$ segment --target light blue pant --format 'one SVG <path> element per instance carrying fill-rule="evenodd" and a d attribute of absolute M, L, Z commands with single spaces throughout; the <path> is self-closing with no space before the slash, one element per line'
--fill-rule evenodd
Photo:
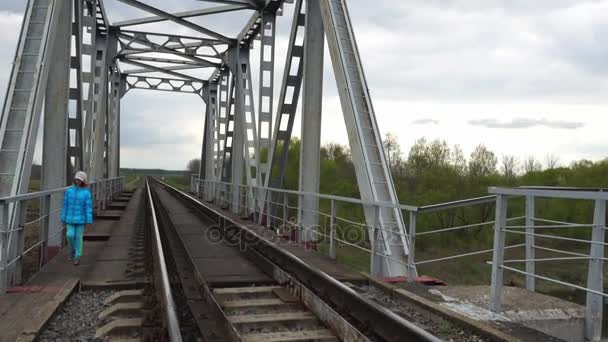
<path fill-rule="evenodd" d="M 67 224 L 67 239 L 71 254 L 75 259 L 79 259 L 81 257 L 82 253 L 84 225 L 75 225 Z"/>

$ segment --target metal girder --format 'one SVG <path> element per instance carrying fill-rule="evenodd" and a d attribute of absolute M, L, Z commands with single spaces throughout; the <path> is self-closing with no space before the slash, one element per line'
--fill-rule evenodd
<path fill-rule="evenodd" d="M 274 187 L 281 188 L 285 174 L 289 144 L 291 139 L 298 101 L 302 83 L 304 48 L 303 43 L 297 43 L 298 32 L 305 32 L 305 14 L 303 10 L 302 0 L 297 0 L 295 6 L 293 19 L 286 60 L 278 105 L 278 109 L 268 158 L 271 162 L 268 166 L 266 172 L 271 177 L 266 177 L 264 187 Z M 292 89 L 291 98 L 288 98 L 288 88 Z M 295 75 L 291 72 L 295 66 Z M 276 173 L 271 173 L 271 171 L 276 168 Z"/>
<path fill-rule="evenodd" d="M 250 62 L 249 58 L 250 52 L 249 47 L 236 47 L 230 49 L 227 55 L 229 62 L 229 66 L 235 75 L 235 97 L 234 130 L 232 157 L 233 211 L 238 204 L 237 201 L 242 180 L 243 166 L 245 171 L 246 183 L 250 188 L 258 185 L 259 168 L 258 166 L 259 154 L 257 140 L 257 133 L 255 109 L 253 98 L 252 80 Z M 252 191 L 249 191 L 248 202 L 247 208 L 252 209 L 251 205 L 253 202 Z"/>
<path fill-rule="evenodd" d="M 215 7 L 172 13 L 173 16 L 183 19 L 186 18 L 203 16 L 228 12 L 241 10 L 250 8 L 249 6 L 243 5 L 227 5 L 225 6 L 219 6 Z M 122 27 L 145 24 L 159 22 L 169 20 L 163 17 L 155 16 L 149 16 L 151 17 L 140 18 L 128 20 L 123 21 L 114 23 L 114 27 Z"/>
<path fill-rule="evenodd" d="M 42 152 L 42 161 L 41 190 L 49 190 L 61 188 L 67 184 L 68 140 L 68 113 L 69 107 L 71 48 L 72 31 L 73 1 L 63 1 L 60 5 L 60 15 L 55 42 L 52 47 L 51 58 L 54 67 L 50 68 L 48 78 L 53 81 L 46 83 Z M 59 249 L 62 245 L 61 224 L 59 215 L 50 215 L 48 219 L 48 237 L 47 246 Z M 62 207 L 62 194 L 55 194 L 50 196 L 48 203 L 51 213 Z M 40 259 L 46 261 L 46 255 L 41 255 Z"/>
<path fill-rule="evenodd" d="M 74 54 L 70 58 L 70 68 L 73 70 L 76 77 L 74 86 L 70 85 L 69 95 L 69 99 L 75 102 L 74 112 L 69 111 L 68 116 L 67 151 L 66 178 L 66 182 L 70 181 L 75 169 L 80 170 L 84 170 L 84 142 L 83 138 L 84 113 L 87 107 L 84 98 L 84 81 L 90 78 L 90 76 L 86 76 L 83 71 L 83 62 L 82 57 L 84 48 L 84 44 L 82 35 L 84 26 L 83 20 L 84 14 L 83 2 L 79 1 L 74 1 L 74 16 L 71 33 L 75 46 Z"/>
<path fill-rule="evenodd" d="M 263 17 L 266 16 L 271 15 L 275 16 L 282 15 L 281 13 L 284 3 L 289 2 L 293 2 L 293 0 L 272 0 L 270 1 L 266 1 L 265 6 L 252 15 L 241 31 L 237 36 L 237 40 L 242 44 L 249 44 L 255 39 L 260 36 L 259 35 L 264 22 Z"/>
<path fill-rule="evenodd" d="M 258 4 L 253 0 L 197 0 L 200 1 L 225 4 L 234 5 L 241 5 L 246 6 L 251 9 L 256 9 L 258 8 Z"/>
<path fill-rule="evenodd" d="M 299 191 L 306 193 L 318 193 L 320 185 L 320 160 L 323 84 L 324 46 L 324 31 L 318 1 L 306 1 L 306 29 L 304 47 L 303 87 L 301 123 L 301 131 L 299 183 Z M 300 236 L 302 241 L 309 242 L 315 242 L 319 240 L 318 227 L 319 197 L 306 195 L 299 198 L 300 214 Z"/>
<path fill-rule="evenodd" d="M 180 79 L 139 76 L 131 76 L 123 74 L 122 77 L 125 83 L 125 93 L 132 89 L 139 89 L 163 91 L 189 93 L 201 96 L 204 83 L 199 81 L 193 81 Z"/>
<path fill-rule="evenodd" d="M 230 79 L 229 90 L 227 100 L 227 110 L 225 119 L 220 121 L 220 125 L 224 122 L 224 135 L 223 154 L 221 168 L 221 178 L 223 182 L 232 182 L 232 165 L 234 129 L 234 116 L 235 112 L 234 108 L 235 102 L 235 76 L 231 72 Z"/>
<path fill-rule="evenodd" d="M 94 0 L 95 2 L 96 10 L 96 14 L 95 18 L 96 22 L 96 25 L 100 33 L 105 34 L 109 29 L 109 22 L 107 19 L 107 17 L 103 0 Z"/>
<path fill-rule="evenodd" d="M 215 146 L 214 137 L 218 111 L 218 83 L 212 83 L 203 90 L 203 98 L 206 103 L 205 123 L 204 127 L 202 148 L 201 157 L 201 163 L 199 175 L 199 179 L 210 180 L 215 180 L 215 152 L 214 154 Z M 212 197 L 212 188 L 211 191 L 207 192 L 205 200 L 210 200 Z"/>
<path fill-rule="evenodd" d="M 218 33 L 195 24 L 179 17 L 173 15 L 169 13 L 158 9 L 154 7 L 140 2 L 136 0 L 117 0 L 131 6 L 145 11 L 174 22 L 190 29 L 209 36 L 220 40 L 226 43 L 233 43 L 234 40 Z"/>
<path fill-rule="evenodd" d="M 0 197 L 8 197 L 28 192 L 32 164 L 48 75 L 51 52 L 61 16 L 62 4 L 41 0 L 30 0 L 27 5 L 13 65 L 0 121 Z M 20 282 L 20 261 L 8 266 L 8 260 L 15 260 L 23 250 L 24 236 L 22 229 L 17 229 L 19 222 L 23 222 L 24 216 L 17 216 L 20 211 L 25 216 L 25 210 L 19 211 L 18 203 L 10 203 L 3 209 L 0 230 L 0 265 L 2 269 L 0 281 L 0 291 L 4 291 L 6 285 Z"/>
<path fill-rule="evenodd" d="M 259 153 L 258 162 L 258 184 L 261 185 L 265 184 L 268 173 L 268 165 L 270 161 L 269 157 L 270 153 L 272 134 L 272 122 L 274 94 L 275 53 L 276 17 L 275 13 L 263 13 L 261 17 L 260 42 L 260 59 L 258 103 L 258 148 Z"/>
<path fill-rule="evenodd" d="M 218 70 L 218 75 L 216 81 L 219 85 L 218 102 L 219 100 L 218 113 L 218 119 L 215 128 L 216 135 L 214 135 L 216 149 L 216 165 L 215 180 L 219 181 L 223 181 L 223 169 L 225 157 L 224 151 L 226 146 L 226 137 L 227 133 L 229 112 L 230 112 L 229 102 L 231 98 L 230 72 L 227 68 L 223 70 Z"/>
<path fill-rule="evenodd" d="M 122 72 L 121 73 L 121 74 L 126 75 L 132 75 L 146 73 L 157 72 L 155 71 L 150 69 L 144 68 L 139 68 L 141 69 L 136 69 L 126 70 Z M 163 67 L 164 70 L 174 71 L 177 70 L 186 70 L 197 69 L 201 67 L 197 66 L 183 65 L 185 66 L 177 66 Z"/>
<path fill-rule="evenodd" d="M 362 200 L 394 203 L 399 204 L 391 174 L 386 159 L 371 99 L 360 58 L 350 18 L 345 0 L 320 0 L 322 16 L 344 116 L 359 188 Z M 407 272 L 404 262 L 409 250 L 407 240 L 407 233 L 400 209 L 384 208 L 378 211 L 370 206 L 365 206 L 364 210 L 368 226 L 377 228 L 370 230 L 370 240 L 375 252 L 372 256 L 371 274 L 386 276 L 404 276 Z"/>
<path fill-rule="evenodd" d="M 81 88 L 83 92 L 82 96 L 84 97 L 83 106 L 82 117 L 84 121 L 84 126 L 82 130 L 83 152 L 83 164 L 82 169 L 88 173 L 91 173 L 92 160 L 93 148 L 92 150 L 93 138 L 92 134 L 93 128 L 93 98 L 95 71 L 97 45 L 96 40 L 98 36 L 97 31 L 96 19 L 97 13 L 97 7 L 87 1 L 83 1 L 83 8 L 82 19 L 84 28 L 82 29 L 90 33 L 90 43 L 86 45 L 82 36 L 83 42 L 82 49 L 80 53 L 83 71 L 86 67 L 90 70 L 83 73 Z M 89 63 L 84 65 L 85 60 L 84 55 L 89 56 Z M 84 91 L 88 86 L 88 91 Z M 74 172 L 78 170 L 71 170 Z"/>
<path fill-rule="evenodd" d="M 107 152 L 107 164 L 108 168 L 107 173 L 109 178 L 118 177 L 120 168 L 119 159 L 119 154 L 120 148 L 119 144 L 120 128 L 120 117 L 121 79 L 117 64 L 113 66 L 110 78 L 110 90 L 108 100 L 108 115 Z"/>
<path fill-rule="evenodd" d="M 93 181 L 105 178 L 105 174 L 106 168 L 104 160 L 105 141 L 107 120 L 108 75 L 107 57 L 108 49 L 108 36 L 102 36 L 98 34 L 96 41 L 96 53 L 94 56 L 95 65 L 94 72 L 93 95 L 92 101 L 93 103 L 91 134 L 92 132 L 91 155 L 90 161 L 91 163 L 91 169 L 89 173 L 89 179 Z"/>
<path fill-rule="evenodd" d="M 213 44 L 226 44 L 226 43 L 216 39 L 182 35 L 169 34 L 153 32 L 142 31 L 134 30 L 122 30 L 122 28 L 119 32 L 124 34 L 131 35 L 141 35 L 163 37 L 167 38 L 164 44 L 159 45 L 169 48 L 166 44 L 173 42 L 177 42 L 180 48 L 185 48 L 189 46 L 184 43 L 180 43 L 184 39 L 191 41 L 188 43 L 190 47 L 209 46 Z M 193 39 L 199 42 L 192 42 Z M 175 49 L 177 47 L 171 47 L 171 49 Z"/>
<path fill-rule="evenodd" d="M 141 54 L 152 53 L 159 53 L 163 54 L 166 52 L 160 52 L 152 51 L 149 49 L 142 49 L 131 48 L 127 49 L 122 49 L 120 56 L 138 56 L 138 58 L 142 57 Z M 209 54 L 201 54 L 196 53 L 188 55 L 204 59 L 205 58 L 211 58 L 222 59 L 216 54 L 211 55 Z M 191 61 L 190 65 L 194 65 L 195 66 L 204 64 L 203 63 L 195 62 Z M 211 61 L 207 62 L 217 64 L 213 66 L 208 66 L 216 68 L 222 64 L 218 63 L 215 63 Z M 172 60 L 176 62 L 181 62 L 176 60 Z M 167 63 L 174 63 L 172 62 L 164 62 Z M 149 59 L 151 57 L 145 57 Z M 183 64 L 182 62 L 178 64 Z"/>
<path fill-rule="evenodd" d="M 155 72 L 159 72 L 163 73 L 177 77 L 181 77 L 183 79 L 192 81 L 196 82 L 205 83 L 206 81 L 195 77 L 183 74 L 173 71 L 169 70 L 143 63 L 121 57 L 119 60 L 129 64 L 143 68 L 147 68 Z"/>
<path fill-rule="evenodd" d="M 146 37 L 147 33 L 136 33 L 132 36 L 120 32 L 118 35 L 119 38 L 128 39 L 129 41 L 128 43 L 124 43 L 119 40 L 122 46 L 121 51 L 130 47 L 131 44 L 135 43 L 150 47 L 152 50 L 148 52 L 159 52 L 171 54 L 185 58 L 196 62 L 203 63 L 210 63 L 207 60 L 193 56 L 189 54 L 161 45 L 152 42 Z"/>
<path fill-rule="evenodd" d="M 202 68 L 213 67 L 215 68 L 220 67 L 220 63 L 214 63 L 207 61 L 203 62 L 199 62 L 183 60 L 171 59 L 154 57 L 140 56 L 119 56 L 120 59 L 130 61 L 143 61 L 163 63 L 176 64 L 181 64 L 185 65 L 194 66 L 198 68 Z"/>

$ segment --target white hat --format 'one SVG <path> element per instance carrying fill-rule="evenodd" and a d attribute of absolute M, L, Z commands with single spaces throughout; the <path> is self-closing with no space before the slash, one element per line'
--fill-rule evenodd
<path fill-rule="evenodd" d="M 85 183 L 87 183 L 87 174 L 83 171 L 78 171 L 75 175 L 74 179 L 80 180 L 81 181 Z"/>

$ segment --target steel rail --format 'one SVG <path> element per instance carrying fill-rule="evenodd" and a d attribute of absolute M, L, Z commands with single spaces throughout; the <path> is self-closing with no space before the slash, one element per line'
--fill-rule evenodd
<path fill-rule="evenodd" d="M 169 336 L 171 342 L 181 342 L 182 340 L 179 322 L 176 311 L 176 306 L 172 296 L 171 285 L 169 280 L 167 268 L 156 215 L 155 208 L 148 180 L 146 178 L 146 189 L 151 212 L 152 223 L 152 227 L 154 235 L 156 249 L 159 262 L 160 273 L 162 298 L 164 302 L 164 309 L 167 322 L 167 329 Z"/>
<path fill-rule="evenodd" d="M 301 259 L 260 235 L 255 231 L 233 218 L 227 216 L 201 202 L 196 198 L 172 186 L 155 179 L 156 182 L 172 192 L 180 199 L 198 210 L 200 214 L 206 218 L 223 223 L 220 225 L 238 229 L 242 232 L 248 247 L 281 267 L 283 271 L 289 274 L 316 293 L 323 293 L 327 303 L 340 308 L 343 313 L 363 326 L 379 340 L 390 341 L 441 341 L 440 339 L 386 308 L 366 298 L 324 272 L 315 267 L 309 265 Z"/>

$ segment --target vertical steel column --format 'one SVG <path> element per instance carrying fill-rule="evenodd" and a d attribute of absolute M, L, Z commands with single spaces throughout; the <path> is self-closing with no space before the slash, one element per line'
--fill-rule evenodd
<path fill-rule="evenodd" d="M 535 197 L 529 194 L 526 198 L 526 210 L 525 225 L 526 227 L 525 246 L 526 272 L 528 273 L 526 276 L 526 289 L 535 292 L 535 277 L 533 276 L 535 273 L 535 237 L 534 235 L 535 231 L 534 227 L 535 223 L 534 219 L 535 215 Z"/>
<path fill-rule="evenodd" d="M 118 67 L 115 62 L 115 58 L 117 54 L 118 44 L 118 38 L 114 32 L 106 33 L 106 55 L 104 60 L 106 81 L 104 87 L 106 96 L 105 99 L 102 98 L 106 106 L 106 111 L 104 149 L 104 178 L 114 178 L 118 176 L 115 172 L 115 154 L 116 118 L 116 99 L 118 96 L 119 81 L 118 72 Z"/>
<path fill-rule="evenodd" d="M 83 119 L 85 107 L 84 94 L 84 87 L 85 75 L 83 71 L 83 51 L 84 47 L 83 40 L 83 22 L 84 2 L 78 0 L 74 0 L 74 18 L 72 24 L 72 38 L 74 42 L 75 48 L 70 55 L 70 73 L 73 73 L 75 77 L 75 83 L 70 82 L 69 99 L 74 103 L 69 107 L 68 118 L 66 176 L 66 182 L 71 182 L 71 179 L 76 170 L 84 170 L 84 163 Z"/>
<path fill-rule="evenodd" d="M 240 213 L 240 188 L 243 183 L 245 162 L 244 154 L 245 140 L 245 119 L 245 87 L 247 70 L 242 70 L 240 61 L 242 52 L 248 54 L 248 49 L 236 47 L 232 51 L 233 62 L 234 84 L 235 102 L 234 109 L 234 118 L 231 161 L 232 161 L 232 189 L 231 210 L 235 213 Z"/>
<path fill-rule="evenodd" d="M 265 188 L 271 187 L 282 188 L 287 162 L 287 157 L 302 85 L 304 57 L 304 42 L 297 38 L 305 33 L 305 14 L 302 0 L 296 0 L 295 4 L 287 53 L 277 109 L 277 113 L 274 125 L 271 144 L 268 154 L 269 163 L 266 172 L 267 176 L 263 183 Z M 260 205 L 269 204 L 266 217 L 271 218 L 273 210 L 279 210 L 276 206 L 272 205 L 272 198 L 268 201 L 260 201 Z M 260 193 L 261 198 L 267 197 L 266 193 L 263 189 Z M 264 215 L 260 215 L 260 223 Z M 259 211 L 264 212 L 263 206 Z M 276 169 L 276 173 L 270 171 Z"/>
<path fill-rule="evenodd" d="M 590 256 L 587 281 L 587 288 L 600 293 L 604 292 L 604 272 L 603 265 L 605 236 L 606 218 L 606 200 L 596 200 L 595 204 L 593 225 L 592 232 L 592 243 L 590 249 Z M 604 297 L 598 294 L 588 292 L 586 295 L 585 335 L 586 340 L 591 341 L 601 341 L 602 335 L 603 301 Z"/>
<path fill-rule="evenodd" d="M 107 112 L 108 84 L 107 49 L 108 42 L 107 37 L 98 31 L 95 39 L 96 45 L 96 51 L 93 56 L 95 61 L 93 91 L 92 132 L 91 159 L 92 163 L 91 170 L 89 177 L 92 181 L 106 178 L 104 172 L 106 171 L 104 153 L 106 145 Z"/>
<path fill-rule="evenodd" d="M 258 158 L 258 185 L 263 185 L 268 174 L 268 167 L 272 134 L 274 86 L 275 56 L 276 14 L 264 12 L 261 17 L 260 42 L 261 40 L 260 53 L 259 97 L 258 110 L 259 115 L 258 122 L 258 150 L 261 154 Z M 260 191 L 257 195 L 261 195 Z"/>
<path fill-rule="evenodd" d="M 72 1 L 60 1 L 58 5 L 59 22 L 56 28 L 55 42 L 51 51 L 51 59 L 54 65 L 49 71 L 49 79 L 46 86 L 44 124 L 43 129 L 41 190 L 50 190 L 64 187 L 66 183 L 67 166 L 70 161 L 68 157 L 68 107 L 70 87 L 70 75 L 72 24 L 71 20 L 73 11 L 72 6 Z M 54 213 L 45 220 L 48 220 L 46 236 L 53 236 L 44 247 L 45 252 L 47 246 L 57 250 L 61 247 L 63 239 L 58 233 L 61 227 L 59 214 L 54 212 L 62 206 L 62 194 L 54 194 L 50 196 L 49 213 Z"/>
<path fill-rule="evenodd" d="M 82 118 L 84 121 L 84 129 L 82 130 L 83 152 L 83 169 L 90 175 L 94 174 L 93 165 L 94 156 L 93 143 L 94 138 L 93 133 L 94 103 L 94 91 L 96 59 L 96 55 L 97 51 L 96 47 L 97 29 L 96 23 L 97 9 L 96 3 L 91 0 L 75 0 L 82 4 L 81 10 L 82 12 L 81 18 L 83 27 L 81 32 L 87 32 L 91 42 L 86 43 L 83 36 L 81 55 L 82 67 L 83 72 L 82 77 L 82 83 L 83 109 Z"/>
<path fill-rule="evenodd" d="M 320 184 L 320 159 L 321 137 L 322 100 L 323 92 L 324 36 L 323 24 L 318 1 L 306 1 L 306 27 L 304 49 L 303 84 L 303 93 L 301 127 L 301 143 L 299 179 L 299 188 L 301 192 L 318 193 Z M 299 204 L 302 210 L 302 222 L 303 230 L 299 233 L 303 242 L 314 242 L 318 240 L 318 218 L 319 198 L 315 196 L 305 195 Z"/>
<path fill-rule="evenodd" d="M 109 133 L 107 138 L 108 142 L 107 147 L 107 168 L 108 166 L 107 174 L 109 178 L 119 177 L 119 166 L 118 162 L 119 144 L 119 134 L 120 136 L 119 125 L 120 97 L 120 83 L 121 78 L 117 69 L 117 65 L 113 65 L 111 69 L 112 69 L 110 81 L 110 91 L 108 99 L 108 119 Z"/>
<path fill-rule="evenodd" d="M 492 274 L 490 300 L 490 309 L 497 313 L 501 313 L 501 300 L 503 281 L 503 270 L 502 268 L 504 260 L 505 234 L 504 230 L 506 225 L 506 221 L 508 204 L 508 199 L 506 196 L 499 194 L 496 200 L 496 208 L 494 232 L 493 259 L 492 264 Z"/>
<path fill-rule="evenodd" d="M 205 186 L 211 184 L 206 182 L 215 180 L 215 156 L 214 151 L 215 147 L 214 140 L 215 129 L 214 129 L 217 118 L 218 88 L 218 83 L 211 83 L 203 90 L 204 97 L 206 100 L 206 109 L 201 158 L 201 165 L 199 175 L 199 181 L 205 181 Z M 206 201 L 211 200 L 210 192 L 208 192 L 204 198 Z"/>
<path fill-rule="evenodd" d="M 218 97 L 219 101 L 218 114 L 218 120 L 215 122 L 214 139 L 216 167 L 214 180 L 218 181 L 222 181 L 222 169 L 224 157 L 224 153 L 226 134 L 226 130 L 228 122 L 228 111 L 230 78 L 228 70 L 221 70 L 219 78 L 219 90 Z"/>
<path fill-rule="evenodd" d="M 269 176 L 265 179 L 264 187 L 282 187 L 287 161 L 288 150 L 291 137 L 302 84 L 304 58 L 304 42 L 298 41 L 298 37 L 301 32 L 305 32 L 305 21 L 306 15 L 303 10 L 302 0 L 296 0 L 286 60 L 278 105 L 277 112 L 268 159 L 270 162 L 266 171 Z M 269 171 L 277 167 L 277 173 L 275 177 Z"/>

